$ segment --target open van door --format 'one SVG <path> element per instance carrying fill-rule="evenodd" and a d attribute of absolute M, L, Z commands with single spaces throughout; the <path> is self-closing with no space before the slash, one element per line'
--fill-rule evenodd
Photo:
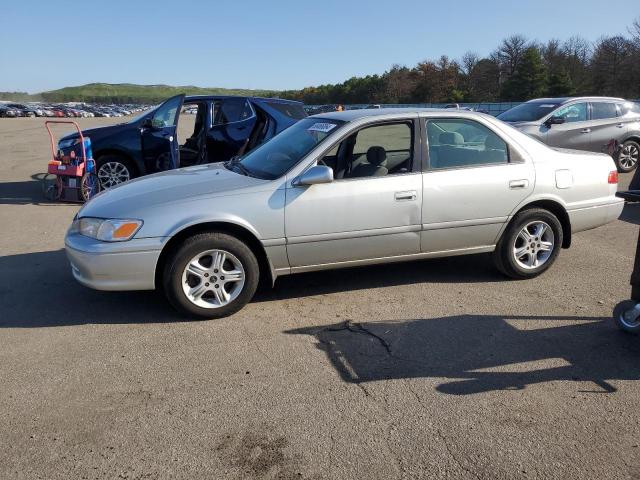
<path fill-rule="evenodd" d="M 179 149 L 177 135 L 177 125 L 180 112 L 186 95 L 182 94 L 168 99 L 156 109 L 143 121 L 141 130 L 142 153 L 147 172 L 150 173 L 179 168 Z"/>

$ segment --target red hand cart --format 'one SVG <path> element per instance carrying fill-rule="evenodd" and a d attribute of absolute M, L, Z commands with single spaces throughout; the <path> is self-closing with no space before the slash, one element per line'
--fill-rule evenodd
<path fill-rule="evenodd" d="M 48 163 L 47 173 L 43 179 L 43 193 L 47 199 L 71 202 L 82 202 L 86 201 L 98 193 L 100 189 L 100 183 L 96 173 L 96 166 L 91 154 L 90 138 L 83 136 L 80 128 L 76 122 L 63 120 L 50 120 L 45 122 L 45 126 L 49 134 L 52 152 L 52 158 Z M 78 132 L 79 138 L 75 145 L 79 145 L 79 156 L 75 152 L 73 148 L 67 156 L 61 151 L 56 151 L 56 143 L 49 124 L 72 124 Z"/>

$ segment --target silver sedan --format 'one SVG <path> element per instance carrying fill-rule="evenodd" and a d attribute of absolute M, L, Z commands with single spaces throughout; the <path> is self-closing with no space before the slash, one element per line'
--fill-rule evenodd
<path fill-rule="evenodd" d="M 65 243 L 73 274 L 82 285 L 101 290 L 129 290 L 162 288 L 172 305 L 188 316 L 214 318 L 233 314 L 251 300 L 261 277 L 273 283 L 280 276 L 308 271 L 485 252 L 492 254 L 496 267 L 508 277 L 522 279 L 538 276 L 552 265 L 562 248 L 569 248 L 574 233 L 603 225 L 619 217 L 624 203 L 615 197 L 618 176 L 612 159 L 604 154 L 552 149 L 489 115 L 463 111 L 377 109 L 329 113 L 303 119 L 254 151 L 224 164 L 210 164 L 170 171 L 130 181 L 97 195 L 81 209 L 68 232 Z"/>

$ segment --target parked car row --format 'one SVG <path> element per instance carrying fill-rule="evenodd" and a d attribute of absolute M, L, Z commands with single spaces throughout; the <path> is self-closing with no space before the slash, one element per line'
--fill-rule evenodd
<path fill-rule="evenodd" d="M 145 110 L 148 106 L 136 104 L 122 105 L 102 105 L 81 103 L 67 104 L 50 104 L 40 103 L 36 104 L 6 103 L 0 103 L 0 117 L 11 118 L 26 117 L 121 117 Z"/>

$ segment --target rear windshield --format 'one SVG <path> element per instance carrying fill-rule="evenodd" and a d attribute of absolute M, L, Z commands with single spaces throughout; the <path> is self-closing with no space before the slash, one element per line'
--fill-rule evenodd
<path fill-rule="evenodd" d="M 501 120 L 508 122 L 515 122 L 534 121 L 539 120 L 550 113 L 558 107 L 560 103 L 536 102 L 529 102 L 518 105 L 497 116 Z"/>
<path fill-rule="evenodd" d="M 303 106 L 299 104 L 284 103 L 278 102 L 265 102 L 270 107 L 287 116 L 297 120 L 308 117 L 303 108 Z"/>

